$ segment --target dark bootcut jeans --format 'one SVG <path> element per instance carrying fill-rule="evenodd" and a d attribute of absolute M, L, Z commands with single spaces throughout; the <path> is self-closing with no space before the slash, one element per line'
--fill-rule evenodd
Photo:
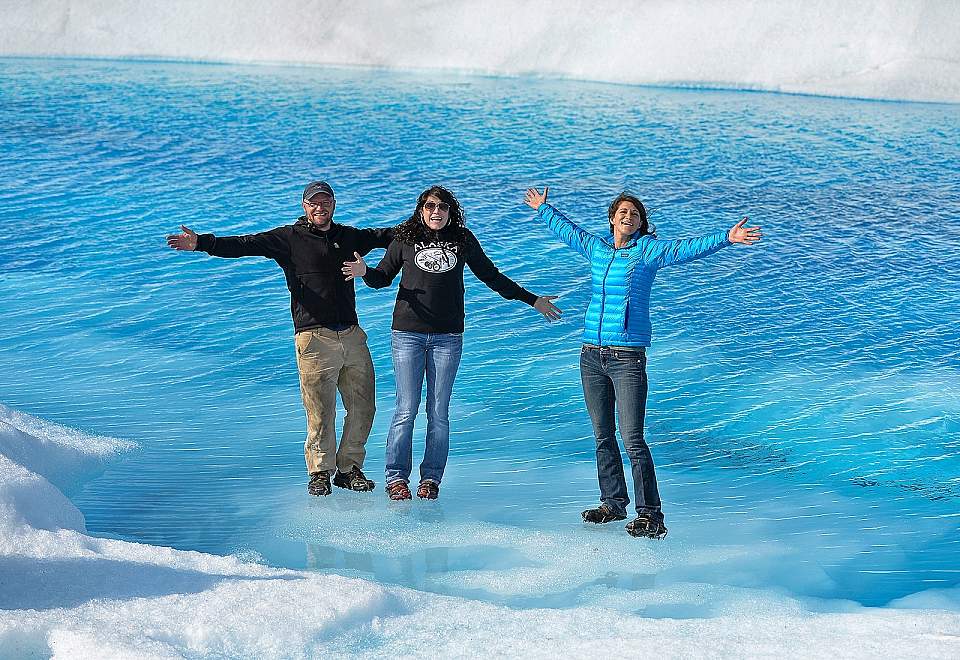
<path fill-rule="evenodd" d="M 596 451 L 601 501 L 617 513 L 625 515 L 629 501 L 623 467 L 623 462 L 616 436 L 615 409 L 618 417 L 621 436 L 631 465 L 637 513 L 662 521 L 661 505 L 652 456 L 643 436 L 643 431 L 648 384 L 646 373 L 646 356 L 643 347 L 628 349 L 584 345 L 581 352 L 580 365 L 585 402 L 592 421 L 596 440 Z"/>

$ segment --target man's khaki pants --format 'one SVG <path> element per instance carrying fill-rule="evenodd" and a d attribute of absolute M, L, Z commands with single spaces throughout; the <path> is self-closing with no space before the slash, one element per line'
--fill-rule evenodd
<path fill-rule="evenodd" d="M 338 469 L 342 472 L 349 472 L 354 466 L 362 468 L 365 456 L 365 446 L 373 421 L 375 410 L 375 379 L 372 361 L 366 342 L 367 334 L 358 326 L 352 326 L 340 332 L 323 328 L 315 328 L 297 333 L 295 341 L 302 399 L 307 419 L 307 434 L 304 451 L 308 473 Z M 338 389 L 346 412 L 340 444 L 337 449 L 335 428 L 336 396 Z"/>

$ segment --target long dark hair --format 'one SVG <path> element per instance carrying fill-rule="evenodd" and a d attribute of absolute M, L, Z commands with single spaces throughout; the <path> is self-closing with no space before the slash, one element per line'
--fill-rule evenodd
<path fill-rule="evenodd" d="M 448 224 L 444 227 L 445 239 L 461 245 L 466 244 L 466 231 L 462 207 L 453 193 L 449 190 L 436 184 L 419 194 L 415 210 L 409 218 L 395 228 L 394 233 L 394 239 L 412 245 L 417 242 L 435 239 L 435 232 L 426 227 L 422 219 L 422 209 L 428 197 L 432 195 L 438 197 L 441 201 L 450 205 Z"/>
<path fill-rule="evenodd" d="M 608 219 L 610 232 L 613 233 L 613 218 L 620 204 L 626 201 L 632 203 L 639 211 L 641 218 L 641 222 L 637 232 L 638 236 L 642 236 L 651 233 L 648 221 L 647 211 L 644 204 L 635 196 L 625 191 L 617 196 L 611 203 L 608 208 Z"/>

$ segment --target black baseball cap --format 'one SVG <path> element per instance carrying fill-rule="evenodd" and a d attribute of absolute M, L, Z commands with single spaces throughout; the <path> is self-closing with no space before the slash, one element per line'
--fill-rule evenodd
<path fill-rule="evenodd" d="M 326 181 L 315 181 L 308 184 L 304 190 L 303 195 L 303 200 L 308 200 L 318 194 L 325 194 L 335 199 L 335 196 L 332 188 Z"/>

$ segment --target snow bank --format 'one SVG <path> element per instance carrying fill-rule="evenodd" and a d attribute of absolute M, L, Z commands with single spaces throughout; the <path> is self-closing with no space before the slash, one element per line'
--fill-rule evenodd
<path fill-rule="evenodd" d="M 121 452 L 133 449 L 135 444 L 113 438 L 97 437 L 26 415 L 0 404 L 0 454 L 30 471 L 42 475 L 51 483 L 61 490 L 69 490 L 80 480 L 100 470 L 106 462 Z"/>
<path fill-rule="evenodd" d="M 152 58 L 242 62 L 277 62 L 461 71 L 487 74 L 556 76 L 625 83 L 740 88 L 870 98 L 960 102 L 960 5 L 954 0 L 811 0 L 804 2 L 740 0 L 653 0 L 630 2 L 611 0 L 507 0 L 473 1 L 391 0 L 358 4 L 336 0 L 276 0 L 270 3 L 229 0 L 174 0 L 146 3 L 135 0 L 47 0 L 40 2 L 0 0 L 0 55 L 35 55 Z"/>
<path fill-rule="evenodd" d="M 320 641 L 381 616 L 400 613 L 397 598 L 374 583 L 270 568 L 236 559 L 87 536 L 83 532 L 83 516 L 50 481 L 73 481 L 103 457 L 133 447 L 120 440 L 93 437 L 30 417 L 0 405 L 0 584 L 0 658 L 47 657 L 180 657 L 184 655 L 247 657 L 309 656 Z M 12 455 L 36 469 L 36 473 L 12 460 Z"/>
<path fill-rule="evenodd" d="M 683 619 L 624 615 L 599 608 L 562 609 L 520 609 L 308 572 L 275 569 L 237 559 L 94 537 L 83 534 L 83 517 L 49 479 L 71 479 L 97 461 L 131 447 L 127 442 L 90 436 L 44 423 L 0 405 L 0 616 L 0 658 L 319 657 L 347 652 L 358 657 L 408 656 L 417 657 L 536 657 L 656 654 L 661 657 L 773 656 L 808 657 L 956 657 L 960 651 L 960 613 L 911 607 L 937 607 L 938 602 L 957 602 L 949 590 L 913 598 L 900 609 L 866 609 L 843 603 L 832 605 L 838 613 L 810 613 L 798 601 L 780 594 L 748 589 L 727 589 L 728 604 L 720 617 Z M 689 584 L 673 588 L 715 597 L 716 586 Z M 650 596 L 663 602 L 692 595 L 651 589 Z M 80 461 L 62 461 L 63 452 L 77 452 Z M 34 471 L 14 460 L 12 454 L 38 469 Z"/>

